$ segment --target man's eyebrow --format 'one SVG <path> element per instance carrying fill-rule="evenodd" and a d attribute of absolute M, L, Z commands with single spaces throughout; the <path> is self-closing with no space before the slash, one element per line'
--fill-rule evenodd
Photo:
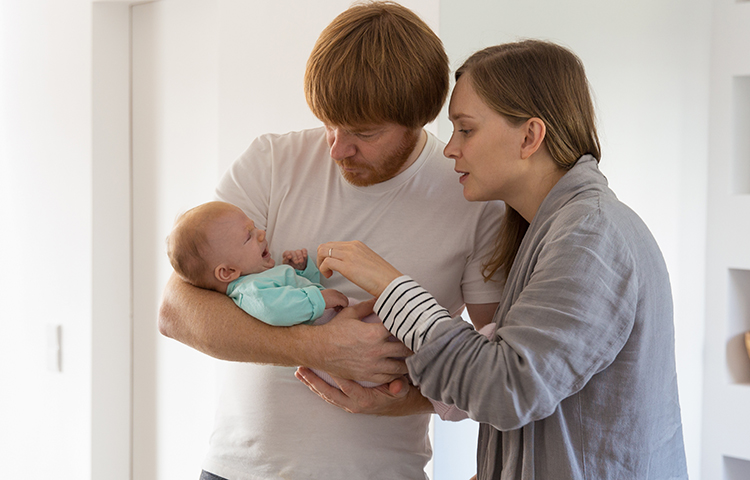
<path fill-rule="evenodd" d="M 361 127 L 353 128 L 348 132 L 353 134 L 372 133 L 376 133 L 382 130 L 382 127 L 377 126 L 374 126 L 370 127 Z"/>

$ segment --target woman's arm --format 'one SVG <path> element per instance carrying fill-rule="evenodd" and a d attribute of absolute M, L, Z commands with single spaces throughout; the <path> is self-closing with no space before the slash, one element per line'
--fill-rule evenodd
<path fill-rule="evenodd" d="M 501 430 L 515 429 L 551 414 L 561 401 L 583 388 L 591 377 L 611 365 L 627 340 L 633 325 L 636 294 L 636 285 L 629 273 L 632 269 L 628 251 L 605 255 L 591 247 L 567 243 L 546 250 L 540 258 L 531 280 L 519 290 L 509 310 L 501 312 L 502 324 L 492 341 L 481 337 L 461 320 L 445 318 L 433 298 L 426 298 L 408 277 L 399 278 L 383 291 L 375 309 L 388 328 L 400 338 L 413 343 L 416 354 L 407 360 L 411 377 L 424 394 L 467 411 L 474 420 L 490 424 Z"/>

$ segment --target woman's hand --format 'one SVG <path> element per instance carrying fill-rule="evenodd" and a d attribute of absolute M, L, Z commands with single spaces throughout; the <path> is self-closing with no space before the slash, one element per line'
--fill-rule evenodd
<path fill-rule="evenodd" d="M 397 379 L 389 383 L 372 388 L 366 388 L 353 381 L 332 377 L 339 386 L 340 390 L 331 386 L 307 368 L 300 367 L 295 374 L 297 378 L 307 385 L 311 390 L 329 403 L 351 413 L 359 413 L 386 416 L 399 416 L 434 412 L 434 408 L 429 400 L 422 396 L 418 389 L 408 383 L 405 377 Z"/>
<path fill-rule="evenodd" d="M 391 282 L 402 275 L 399 271 L 363 243 L 359 241 L 352 241 L 348 242 L 329 242 L 322 244 L 318 247 L 317 262 L 321 274 L 329 279 L 334 271 L 338 272 L 350 281 L 377 298 Z"/>

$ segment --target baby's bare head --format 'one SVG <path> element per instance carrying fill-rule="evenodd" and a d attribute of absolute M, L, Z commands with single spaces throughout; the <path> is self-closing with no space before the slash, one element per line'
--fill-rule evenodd
<path fill-rule="evenodd" d="M 225 214 L 237 211 L 238 207 L 224 202 L 214 201 L 197 206 L 178 216 L 172 231 L 167 239 L 167 253 L 174 270 L 183 280 L 195 286 L 214 290 L 218 290 L 213 273 L 214 263 L 210 231 Z"/>

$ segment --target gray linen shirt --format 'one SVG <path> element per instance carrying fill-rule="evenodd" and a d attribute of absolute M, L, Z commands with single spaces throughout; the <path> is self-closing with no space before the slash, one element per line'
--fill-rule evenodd
<path fill-rule="evenodd" d="M 641 219 L 613 195 L 593 156 L 584 156 L 553 188 L 540 207 L 523 240 L 509 276 L 494 320 L 498 325 L 493 341 L 485 338 L 460 319 L 452 319 L 438 306 L 424 304 L 425 291 L 407 277 L 394 281 L 379 299 L 375 309 L 389 329 L 417 351 L 407 362 L 412 379 L 426 396 L 460 407 L 481 423 L 478 450 L 478 479 L 626 480 L 687 478 L 674 355 L 674 338 L 671 290 L 665 263 L 655 240 Z"/>

